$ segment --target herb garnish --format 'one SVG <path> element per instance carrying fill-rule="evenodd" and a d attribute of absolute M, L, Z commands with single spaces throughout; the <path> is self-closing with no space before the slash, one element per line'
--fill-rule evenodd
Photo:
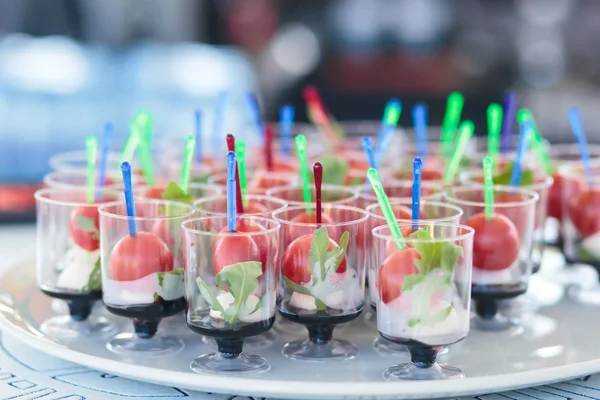
<path fill-rule="evenodd" d="M 101 262 L 100 257 L 99 257 L 89 275 L 88 282 L 83 289 L 84 292 L 89 291 L 100 291 L 102 288 L 102 283 Z"/>
<path fill-rule="evenodd" d="M 95 224 L 95 221 L 91 218 L 86 217 L 81 215 L 79 215 L 75 217 L 75 222 L 80 229 L 86 232 L 90 232 L 93 233 L 92 238 L 93 239 L 99 239 L 99 232 Z"/>
<path fill-rule="evenodd" d="M 191 205 L 193 201 L 193 197 L 189 194 L 186 195 L 181 187 L 175 182 L 171 181 L 167 186 L 166 190 L 162 194 L 162 198 L 165 200 L 169 200 L 183 203 Z"/>
<path fill-rule="evenodd" d="M 496 185 L 510 185 L 514 163 L 513 161 L 509 161 L 503 170 L 498 174 L 493 176 L 493 183 Z M 533 184 L 533 171 L 530 169 L 526 169 L 522 171 L 521 178 L 520 186 L 528 186 Z"/>
<path fill-rule="evenodd" d="M 319 159 L 323 166 L 323 170 L 328 172 L 323 175 L 323 184 L 342 185 L 347 174 L 349 169 L 349 165 L 347 161 L 342 158 L 330 156 L 326 156 Z M 314 184 L 314 175 L 311 173 L 309 176 L 309 180 Z"/>

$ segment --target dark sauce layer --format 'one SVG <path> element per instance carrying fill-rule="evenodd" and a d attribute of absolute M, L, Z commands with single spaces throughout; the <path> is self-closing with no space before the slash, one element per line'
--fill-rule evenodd
<path fill-rule="evenodd" d="M 213 325 L 209 322 L 205 324 L 198 324 L 190 323 L 188 318 L 187 326 L 194 332 L 206 336 L 220 338 L 227 338 L 232 339 L 245 338 L 262 334 L 270 330 L 275 320 L 274 316 L 268 319 L 252 323 L 238 322 L 231 324 L 224 324 L 225 326 L 221 328 Z"/>
<path fill-rule="evenodd" d="M 441 350 L 442 346 L 448 346 L 458 342 L 464 339 L 463 337 L 456 342 L 437 345 L 426 344 L 417 340 L 391 336 L 379 332 L 382 337 L 394 343 L 406 346 L 408 348 L 411 355 L 411 362 L 419 368 L 429 368 L 434 364 L 438 353 Z"/>
<path fill-rule="evenodd" d="M 106 308 L 112 313 L 119 316 L 136 319 L 160 319 L 169 317 L 177 314 L 186 308 L 186 301 L 184 297 L 173 300 L 167 301 L 158 296 L 157 298 L 153 303 L 145 305 L 123 306 L 117 307 L 106 304 Z"/>

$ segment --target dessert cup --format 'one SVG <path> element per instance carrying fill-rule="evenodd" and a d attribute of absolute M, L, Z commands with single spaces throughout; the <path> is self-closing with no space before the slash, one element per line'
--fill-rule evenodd
<path fill-rule="evenodd" d="M 47 187 L 51 187 L 67 189 L 87 188 L 87 172 L 82 170 L 83 171 L 54 171 L 49 173 L 44 176 L 43 181 Z M 109 174 L 105 180 L 104 189 L 120 190 L 122 187 L 122 176 L 115 174 Z M 132 184 L 135 185 L 140 182 L 141 177 L 133 174 L 132 179 Z"/>
<path fill-rule="evenodd" d="M 399 180 L 391 179 L 389 180 L 383 179 L 383 187 L 384 191 L 390 200 L 410 200 L 412 197 L 412 192 L 413 180 Z M 442 198 L 443 189 L 441 185 L 433 182 L 426 181 L 421 183 L 421 200 L 438 200 Z M 377 198 L 371 186 L 372 185 L 365 185 L 358 190 L 359 197 L 358 202 L 358 206 L 364 209 L 368 206 L 377 203 Z M 408 205 L 410 209 L 410 201 Z"/>
<path fill-rule="evenodd" d="M 35 192 L 37 207 L 37 282 L 42 292 L 55 299 L 64 300 L 68 307 L 68 314 L 50 318 L 42 323 L 41 330 L 49 336 L 61 339 L 112 332 L 116 326 L 106 318 L 96 315 L 91 315 L 93 304 L 102 298 L 102 286 L 100 266 L 99 234 L 98 207 L 104 202 L 118 200 L 119 192 L 104 189 L 96 191 L 96 200 L 90 203 L 86 201 L 87 190 L 83 188 L 76 189 L 46 188 Z"/>
<path fill-rule="evenodd" d="M 215 338 L 218 352 L 199 356 L 191 363 L 190 368 L 196 372 L 212 374 L 233 374 L 237 375 L 252 374 L 268 371 L 270 367 L 268 361 L 257 355 L 248 355 L 242 351 L 245 340 L 269 331 L 274 324 L 276 308 L 276 276 L 275 269 L 278 251 L 280 224 L 270 219 L 257 217 L 239 216 L 236 221 L 236 231 L 228 232 L 227 216 L 209 216 L 185 221 L 182 226 L 185 238 L 185 274 L 187 305 L 186 319 L 188 327 L 197 334 Z"/>
<path fill-rule="evenodd" d="M 355 357 L 358 351 L 355 345 L 347 341 L 332 338 L 336 326 L 357 319 L 364 306 L 364 285 L 366 237 L 365 233 L 367 216 L 366 211 L 354 207 L 327 204 L 322 207 L 323 223 L 319 224 L 308 222 L 316 212 L 315 205 L 307 205 L 288 208 L 274 213 L 272 217 L 282 225 L 282 246 L 280 260 L 280 270 L 278 305 L 280 315 L 287 320 L 304 325 L 308 331 L 308 339 L 292 341 L 284 345 L 282 354 L 290 359 L 317 361 L 345 360 Z"/>
<path fill-rule="evenodd" d="M 135 355 L 158 356 L 177 354 L 183 347 L 183 342 L 175 336 L 165 335 L 158 331 L 159 324 L 162 319 L 178 314 L 185 308 L 181 223 L 193 215 L 192 207 L 183 203 L 161 200 L 138 200 L 135 205 L 135 217 L 128 217 L 125 202 L 117 202 L 106 204 L 99 208 L 101 233 L 101 256 L 103 287 L 103 301 L 108 311 L 116 315 L 132 319 L 134 332 L 119 333 L 106 344 L 110 351 L 130 356 Z M 134 225 L 136 234 L 131 234 Z"/>
<path fill-rule="evenodd" d="M 378 284 L 377 327 L 380 335 L 387 340 L 407 347 L 411 358 L 411 362 L 393 366 L 384 371 L 383 376 L 386 381 L 452 379 L 465 377 L 461 370 L 453 366 L 439 365 L 436 361 L 438 353 L 442 347 L 454 344 L 464 339 L 469 331 L 470 318 L 469 314 L 474 230 L 468 226 L 453 224 L 421 221 L 417 223 L 400 223 L 400 228 L 404 234 L 403 241 L 397 241 L 391 234 L 388 226 L 384 225 L 372 229 L 374 260 L 377 266 Z"/>
<path fill-rule="evenodd" d="M 471 295 L 475 303 L 476 318 L 474 322 L 476 330 L 502 330 L 519 325 L 518 321 L 509 319 L 498 312 L 499 301 L 518 297 L 526 292 L 533 265 L 531 258 L 536 207 L 539 196 L 531 190 L 506 186 L 493 185 L 494 199 L 493 214 L 488 218 L 484 212 L 483 185 L 471 185 L 452 188 L 445 193 L 446 201 L 461 208 L 464 213 L 461 223 L 475 228 L 472 283 Z"/>
<path fill-rule="evenodd" d="M 50 168 L 55 171 L 72 172 L 81 172 L 85 173 L 87 169 L 87 159 L 86 150 L 80 151 L 71 151 L 55 154 L 50 158 L 49 163 Z M 107 154 L 107 160 L 108 172 L 117 176 L 118 176 L 120 172 L 118 168 L 119 164 L 120 154 L 114 151 L 109 151 Z"/>
<path fill-rule="evenodd" d="M 323 184 L 321 189 L 322 199 L 322 204 L 327 205 L 337 205 L 356 206 L 358 202 L 358 196 L 357 189 L 338 185 L 331 185 Z M 299 206 L 305 204 L 304 199 L 303 189 L 302 185 L 297 184 L 277 187 L 268 190 L 265 196 L 283 200 L 290 206 Z M 311 200 L 315 200 L 315 190 L 313 186 L 310 190 Z"/>

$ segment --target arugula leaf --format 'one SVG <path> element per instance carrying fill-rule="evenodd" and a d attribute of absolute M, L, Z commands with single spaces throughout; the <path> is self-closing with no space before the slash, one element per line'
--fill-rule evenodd
<path fill-rule="evenodd" d="M 345 255 L 347 247 L 349 240 L 349 232 L 345 231 L 342 235 L 340 239 L 339 245 L 332 250 L 327 253 L 326 261 L 325 262 L 326 276 L 328 276 L 332 273 L 337 271 Z"/>
<path fill-rule="evenodd" d="M 496 185 L 509 185 L 511 180 L 514 163 L 513 161 L 509 161 L 505 168 L 498 174 L 493 176 L 493 183 Z M 520 186 L 528 186 L 533 184 L 533 171 L 530 169 L 526 169 L 522 171 Z"/>
<path fill-rule="evenodd" d="M 226 321 L 233 322 L 239 318 L 238 313 L 249 297 L 258 285 L 258 278 L 262 273 L 262 263 L 254 261 L 250 261 L 233 264 L 225 267 L 216 275 L 215 280 L 216 285 L 225 291 L 225 287 L 231 293 L 235 300 L 234 304 L 228 307 L 223 315 Z M 234 306 L 234 310 L 228 310 Z"/>
<path fill-rule="evenodd" d="M 414 262 L 418 269 L 420 274 L 427 275 L 432 269 L 440 267 L 442 250 L 445 243 L 425 242 L 431 238 L 431 233 L 426 229 L 419 229 L 411 234 L 409 237 L 424 241 L 416 243 L 414 246 L 422 259 L 415 259 Z"/>
<path fill-rule="evenodd" d="M 324 282 L 330 274 L 337 271 L 345 255 L 349 239 L 349 234 L 347 230 L 341 236 L 339 245 L 330 251 L 327 251 L 330 243 L 326 227 L 321 227 L 314 232 L 314 237 L 311 243 L 311 249 L 309 252 L 309 262 L 313 281 L 313 285 L 319 282 Z"/>
<path fill-rule="evenodd" d="M 193 197 L 190 194 L 186 195 L 183 190 L 178 184 L 171 180 L 167 186 L 166 190 L 162 194 L 162 199 L 167 200 L 175 201 L 191 205 L 193 201 Z"/>
<path fill-rule="evenodd" d="M 211 177 L 211 173 L 210 172 L 206 172 L 199 175 L 192 177 L 191 180 L 192 183 L 207 183 L 209 178 Z"/>
<path fill-rule="evenodd" d="M 454 243 L 446 242 L 443 247 L 441 254 L 440 267 L 445 270 L 451 273 L 453 272 L 459 258 L 464 255 L 464 251 L 462 247 Z"/>
<path fill-rule="evenodd" d="M 75 221 L 78 227 L 82 230 L 86 232 L 89 232 L 98 233 L 98 230 L 93 219 L 80 215 L 79 215 L 75 217 Z"/>
<path fill-rule="evenodd" d="M 326 156 L 319 159 L 319 161 L 323 164 L 323 171 L 324 171 L 322 183 L 327 184 L 342 185 L 347 174 L 349 169 L 349 163 L 344 159 L 339 157 L 331 156 Z M 314 183 L 314 174 L 310 172 L 309 179 L 311 183 Z"/>
<path fill-rule="evenodd" d="M 197 285 L 202 296 L 212 309 L 219 312 L 223 315 L 224 314 L 224 310 L 209 286 L 199 277 L 197 277 L 196 280 Z"/>
<path fill-rule="evenodd" d="M 401 291 L 403 292 L 411 290 L 413 287 L 423 281 L 425 277 L 425 275 L 421 274 L 410 274 L 412 275 L 408 275 L 404 276 L 402 287 Z"/>
<path fill-rule="evenodd" d="M 102 288 L 102 280 L 101 265 L 101 261 L 99 257 L 93 268 L 89 276 L 87 285 L 85 286 L 84 290 L 86 289 L 90 291 L 100 291 Z"/>
<path fill-rule="evenodd" d="M 158 284 L 161 288 L 163 285 L 163 283 L 165 274 L 178 275 L 182 276 L 183 274 L 183 269 L 179 268 L 176 268 L 171 271 L 165 272 L 158 272 L 156 273 L 158 280 Z"/>

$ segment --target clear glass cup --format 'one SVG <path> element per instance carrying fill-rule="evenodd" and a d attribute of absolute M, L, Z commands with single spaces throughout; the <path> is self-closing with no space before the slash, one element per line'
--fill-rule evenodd
<path fill-rule="evenodd" d="M 333 338 L 333 332 L 336 326 L 356 319 L 364 308 L 365 257 L 367 212 L 358 208 L 340 205 L 325 204 L 322 208 L 322 223 L 319 228 L 316 223 L 303 221 L 311 221 L 316 212 L 315 205 L 295 206 L 274 213 L 272 218 L 281 224 L 282 247 L 280 251 L 280 274 L 278 294 L 278 307 L 280 315 L 288 320 L 307 327 L 309 339 L 288 342 L 283 348 L 282 353 L 291 359 L 316 361 L 345 360 L 355 357 L 358 351 L 355 345 L 347 341 Z"/>
<path fill-rule="evenodd" d="M 227 231 L 227 216 L 210 216 L 186 221 L 182 225 L 185 238 L 185 273 L 187 308 L 186 317 L 188 328 L 199 334 L 215 338 L 217 345 L 217 353 L 200 355 L 191 363 L 190 368 L 197 372 L 219 374 L 253 374 L 268 371 L 270 367 L 268 361 L 257 355 L 248 355 L 243 352 L 244 341 L 250 337 L 262 334 L 270 330 L 275 320 L 276 304 L 276 265 L 278 254 L 280 224 L 270 219 L 242 216 L 236 219 L 236 232 Z"/>
<path fill-rule="evenodd" d="M 178 353 L 183 347 L 183 343 L 179 338 L 157 332 L 160 321 L 181 312 L 185 306 L 181 223 L 193 215 L 192 206 L 178 202 L 159 200 L 137 200 L 135 206 L 135 217 L 128 217 L 125 202 L 119 202 L 106 204 L 99 208 L 101 235 L 101 256 L 103 287 L 103 301 L 108 311 L 116 315 L 132 319 L 134 332 L 126 332 L 118 334 L 107 343 L 107 348 L 111 351 L 125 355 L 143 354 L 150 356 L 158 356 Z M 129 224 L 135 224 L 137 232 L 133 237 L 129 229 Z"/>
<path fill-rule="evenodd" d="M 216 185 L 201 183 L 190 182 L 188 188 L 188 194 L 192 196 L 192 200 L 195 201 L 200 199 L 211 198 L 219 196 L 224 192 L 224 188 L 220 186 Z M 134 194 L 136 198 L 162 200 L 162 196 L 168 186 L 164 185 L 148 186 L 144 185 L 140 185 L 136 187 L 134 185 Z"/>
<path fill-rule="evenodd" d="M 270 218 L 272 213 L 283 209 L 287 207 L 287 203 L 282 200 L 262 195 L 257 195 L 251 194 L 246 196 L 246 204 L 244 207 L 244 216 L 252 216 Z M 227 200 L 226 195 L 220 195 L 195 201 L 193 205 L 195 210 L 199 216 L 203 216 L 218 215 L 223 216 L 227 214 Z"/>
<path fill-rule="evenodd" d="M 479 136 L 471 139 L 475 147 L 470 159 L 471 159 L 473 168 L 481 168 L 482 164 L 483 158 L 488 155 L 488 150 L 489 144 L 487 135 L 485 136 Z M 496 163 L 499 166 L 504 166 L 510 162 L 514 161 L 518 146 L 520 134 L 511 134 L 509 141 L 509 146 L 503 151 L 499 151 Z M 535 165 L 536 161 L 535 155 L 530 145 L 524 157 L 524 163 L 532 165 Z M 550 143 L 547 140 L 543 139 L 542 143 L 546 151 L 550 151 L 551 147 Z"/>
<path fill-rule="evenodd" d="M 564 165 L 581 165 L 581 158 L 578 144 L 573 143 L 568 144 L 554 144 L 550 149 L 550 156 L 555 168 L 553 176 L 554 182 L 549 191 L 548 198 L 548 222 L 546 225 L 546 234 L 545 232 L 546 243 L 556 246 L 563 250 L 562 223 L 562 213 L 563 209 L 562 194 L 562 183 L 559 169 Z M 588 151 L 592 164 L 600 164 L 600 145 L 588 144 Z"/>
<path fill-rule="evenodd" d="M 209 178 L 214 175 L 226 173 L 225 157 L 222 160 L 206 159 L 200 164 L 194 160 L 192 164 L 190 175 L 190 183 L 208 183 Z M 162 156 L 163 160 L 162 165 L 164 165 L 166 169 L 165 177 L 166 176 L 171 180 L 179 182 L 181 173 L 183 154 L 178 152 L 176 155 L 168 154 Z"/>
<path fill-rule="evenodd" d="M 536 210 L 536 203 L 539 199 L 538 194 L 528 189 L 505 186 L 494 186 L 494 212 L 491 220 L 486 218 L 484 211 L 483 189 L 481 185 L 458 186 L 447 190 L 445 197 L 446 201 L 461 208 L 464 213 L 462 223 L 475 229 L 474 243 L 472 289 L 471 294 L 474 301 L 477 315 L 474 326 L 480 330 L 503 330 L 519 324 L 519 322 L 502 315 L 498 311 L 499 301 L 518 297 L 526 292 L 533 265 L 531 258 Z"/>
<path fill-rule="evenodd" d="M 394 199 L 401 200 L 412 199 L 412 192 L 413 180 L 408 180 L 382 179 L 384 191 L 390 200 Z M 443 190 L 443 188 L 440 184 L 433 182 L 425 181 L 421 183 L 421 200 L 430 200 L 441 199 Z M 364 208 L 372 204 L 377 203 L 377 198 L 370 184 L 367 184 L 360 188 L 358 192 L 359 197 L 358 204 L 359 207 Z"/>
<path fill-rule="evenodd" d="M 337 205 L 345 205 L 354 206 L 358 204 L 358 193 L 356 188 L 334 185 L 329 185 L 323 184 L 321 190 L 322 200 L 322 204 Z M 292 185 L 276 187 L 268 190 L 266 194 L 269 197 L 283 200 L 290 206 L 297 206 L 305 204 L 304 199 L 304 194 L 302 185 L 296 184 L 298 185 Z M 315 201 L 315 188 L 311 186 L 310 191 L 312 200 Z"/>
<path fill-rule="evenodd" d="M 269 172 L 265 171 L 252 174 L 246 173 L 247 187 L 247 194 L 258 194 L 265 195 L 270 189 L 288 185 L 295 185 L 299 183 L 299 176 L 297 173 L 281 172 Z M 227 173 L 222 173 L 220 174 L 216 174 L 208 179 L 208 183 L 214 184 L 226 188 L 227 178 Z"/>
<path fill-rule="evenodd" d="M 85 172 L 87 169 L 87 155 L 85 150 L 79 151 L 71 151 L 55 154 L 49 160 L 49 165 L 51 169 L 55 171 L 78 172 Z M 107 154 L 107 162 L 108 172 L 117 174 L 119 173 L 120 157 L 120 153 L 113 151 L 109 151 Z"/>
<path fill-rule="evenodd" d="M 401 231 L 411 234 L 404 237 L 405 248 L 400 249 L 386 224 L 372 229 L 374 261 L 377 266 L 379 299 L 377 305 L 377 327 L 380 335 L 385 339 L 408 348 L 411 358 L 410 362 L 389 367 L 383 374 L 384 379 L 392 381 L 401 380 L 426 380 L 459 378 L 464 376 L 461 370 L 455 367 L 437 364 L 436 357 L 442 347 L 457 343 L 466 337 L 470 326 L 470 301 L 474 230 L 468 226 L 444 223 L 419 222 L 416 226 L 411 223 L 400 223 Z"/>
<path fill-rule="evenodd" d="M 45 175 L 43 179 L 44 184 L 49 187 L 68 189 L 84 188 L 87 187 L 87 171 L 53 171 Z M 123 188 L 122 175 L 115 173 L 111 173 L 106 176 L 104 188 L 109 189 L 120 190 Z M 137 175 L 132 175 L 132 184 L 135 185 L 139 183 L 143 178 Z"/>
<path fill-rule="evenodd" d="M 121 193 L 105 189 L 97 191 L 98 197 L 92 204 L 86 201 L 86 188 L 63 189 L 59 188 L 47 188 L 36 191 L 35 196 L 37 207 L 37 282 L 42 292 L 53 298 L 66 301 L 70 314 L 53 317 L 42 323 L 41 330 L 49 336 L 61 339 L 65 339 L 114 331 L 115 325 L 106 318 L 91 314 L 94 303 L 102 298 L 102 285 L 100 267 L 99 218 L 98 207 L 106 201 L 116 201 Z"/>
<path fill-rule="evenodd" d="M 548 201 L 549 191 L 553 184 L 553 178 L 550 176 L 545 176 L 534 173 L 535 169 L 533 166 L 530 170 L 533 175 L 533 183 L 529 185 L 522 185 L 521 187 L 535 192 L 539 195 L 539 200 L 536 204 L 535 213 L 532 254 L 531 258 L 533 265 L 532 273 L 537 273 L 540 269 L 543 257 L 545 245 L 544 235 Z M 480 184 L 483 191 L 483 171 L 480 169 L 466 171 L 460 174 L 459 181 L 464 184 Z"/>

